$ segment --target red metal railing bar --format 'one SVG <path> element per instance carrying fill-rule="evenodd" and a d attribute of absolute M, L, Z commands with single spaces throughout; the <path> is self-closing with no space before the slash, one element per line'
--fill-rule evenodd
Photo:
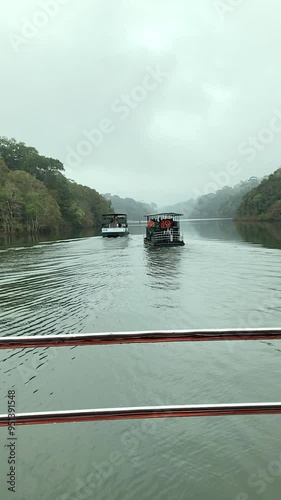
<path fill-rule="evenodd" d="M 76 334 L 66 335 L 22 336 L 10 336 L 0 337 L 0 349 L 11 349 L 28 348 L 77 346 L 96 345 L 110 345 L 123 344 L 146 343 L 188 342 L 217 341 L 234 341 L 257 340 L 281 340 L 281 328 L 261 328 L 259 329 L 227 329 L 205 330 L 180 330 L 146 331 L 132 332 Z"/>

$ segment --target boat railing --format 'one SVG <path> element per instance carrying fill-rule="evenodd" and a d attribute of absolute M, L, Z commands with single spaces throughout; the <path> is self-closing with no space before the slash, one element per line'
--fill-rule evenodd
<path fill-rule="evenodd" d="M 175 230 L 171 229 L 171 233 L 166 232 L 166 230 L 158 231 L 153 232 L 152 235 L 154 241 L 157 242 L 164 242 L 170 240 L 172 234 L 172 239 L 177 241 L 181 239 L 182 239 L 182 237 L 178 231 L 173 231 Z"/>
<path fill-rule="evenodd" d="M 205 330 L 175 330 L 110 333 L 101 333 L 68 335 L 24 336 L 11 337 L 13 336 L 0 337 L 0 349 L 17 349 L 76 346 L 129 344 L 142 343 L 189 342 L 215 341 L 281 340 L 281 328 L 261 328 L 257 329 L 227 329 Z M 157 406 L 117 408 L 74 410 L 30 413 L 16 413 L 13 417 L 13 425 L 28 425 L 75 422 L 117 420 L 128 419 L 163 418 L 238 415 L 260 415 L 281 414 L 281 402 L 262 402 L 260 403 L 247 403 L 225 404 Z M 11 425 L 11 416 L 3 413 L 0 417 L 0 427 Z"/>

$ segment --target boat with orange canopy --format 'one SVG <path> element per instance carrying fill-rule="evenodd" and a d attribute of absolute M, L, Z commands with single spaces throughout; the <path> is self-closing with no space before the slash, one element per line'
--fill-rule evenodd
<path fill-rule="evenodd" d="M 147 222 L 146 227 L 146 235 L 143 242 L 147 245 L 161 247 L 180 246 L 184 246 L 185 244 L 183 240 L 183 237 L 180 232 L 180 218 L 182 214 L 170 212 L 166 213 L 162 213 L 146 215 Z"/>

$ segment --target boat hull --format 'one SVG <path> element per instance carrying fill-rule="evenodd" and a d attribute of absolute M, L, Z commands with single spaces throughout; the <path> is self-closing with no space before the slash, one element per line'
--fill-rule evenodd
<path fill-rule="evenodd" d="M 128 236 L 129 232 L 128 228 L 102 228 L 102 236 L 105 237 L 110 237 L 112 238 Z"/>
<path fill-rule="evenodd" d="M 104 238 L 112 238 L 123 237 L 127 237 L 129 234 L 129 232 L 115 233 L 117 232 L 106 232 L 108 233 L 103 233 L 102 236 Z"/>
<path fill-rule="evenodd" d="M 147 240 L 145 237 L 144 239 L 144 244 L 148 246 L 155 247 L 174 247 L 183 246 L 186 244 L 182 241 L 166 241 L 158 242 Z"/>

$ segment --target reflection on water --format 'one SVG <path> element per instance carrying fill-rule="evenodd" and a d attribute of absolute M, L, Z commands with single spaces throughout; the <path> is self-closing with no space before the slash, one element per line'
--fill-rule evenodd
<path fill-rule="evenodd" d="M 144 222 L 140 223 L 129 224 L 129 231 L 131 235 L 145 235 L 146 227 L 146 223 L 142 223 Z"/>
<path fill-rule="evenodd" d="M 184 221 L 182 225 L 186 246 L 181 248 L 148 248 L 143 244 L 144 225 L 133 225 L 128 238 L 109 239 L 100 237 L 31 244 L 0 252 L 0 319 L 3 335 L 69 334 L 83 332 L 242 327 L 279 327 L 281 322 L 281 294 L 280 251 L 263 247 L 280 248 L 280 226 L 268 224 L 235 224 L 231 221 Z M 263 416 L 220 419 L 164 419 L 154 423 L 154 431 L 150 433 L 144 421 L 95 423 L 26 427 L 17 430 L 20 440 L 18 467 L 18 490 L 14 500 L 54 500 L 86 498 L 77 487 L 93 475 L 93 462 L 106 474 L 112 456 L 120 452 L 124 461 L 116 463 L 102 485 L 94 482 L 86 497 L 98 500 L 144 500 L 204 499 L 231 500 L 246 497 L 248 477 L 280 456 L 280 418 Z M 279 400 L 281 373 L 279 342 L 253 342 L 222 343 L 218 342 L 115 346 L 90 346 L 83 348 L 7 350 L 0 351 L 0 394 L 15 386 L 19 395 L 18 411 L 64 410 L 74 408 L 101 408 L 158 404 L 195 404 Z M 275 500 L 280 497 L 280 480 L 267 483 L 266 500 Z M 7 468 L 0 458 L 0 484 L 6 485 Z M 7 412 L 6 397 L 0 397 L 0 413 Z M 1 488 L 1 500 L 10 500 L 8 495 Z M 6 432 L 0 430 L 0 441 L 6 439 Z M 124 434 L 129 452 L 124 454 Z"/>
<path fill-rule="evenodd" d="M 205 239 L 213 239 L 227 241 L 241 241 L 241 236 L 234 225 L 231 220 L 225 219 L 220 220 L 209 220 L 191 221 L 189 223 L 192 227 L 200 236 Z M 185 229 L 186 225 L 184 224 L 183 228 Z"/>
<path fill-rule="evenodd" d="M 147 274 L 151 279 L 149 283 L 152 288 L 176 290 L 180 288 L 181 263 L 183 254 L 185 250 L 184 248 L 179 248 L 173 247 L 169 248 L 145 248 L 145 260 L 147 268 Z"/>
<path fill-rule="evenodd" d="M 41 241 L 38 235 L 29 235 L 19 236 L 11 235 L 9 236 L 0 236 L 0 249 L 6 249 L 11 247 L 26 246 L 30 246 L 36 244 L 37 244 Z M 56 236 L 54 236 L 54 237 L 50 239 L 56 239 Z"/>
<path fill-rule="evenodd" d="M 102 237 L 102 249 L 105 251 L 112 252 L 128 248 L 130 244 L 130 236 L 126 236 L 128 237 Z"/>
<path fill-rule="evenodd" d="M 245 241 L 251 243 L 260 244 L 269 248 L 281 248 L 281 223 L 255 222 L 245 222 L 233 221 L 226 219 L 218 220 L 190 220 L 181 222 L 181 232 L 184 233 L 186 244 L 188 244 L 188 239 L 195 234 L 201 238 L 206 239 L 225 241 Z M 49 235 L 0 236 L 0 253 L 8 249 L 19 249 L 22 247 L 33 247 L 38 245 L 70 241 L 76 239 L 98 236 L 93 230 L 89 230 L 78 233 L 64 233 Z M 103 250 L 124 248 L 130 244 L 130 235 L 129 238 L 103 238 Z M 144 223 L 135 223 L 129 225 L 129 229 L 131 237 L 143 235 L 144 237 L 146 227 Z"/>
<path fill-rule="evenodd" d="M 225 241 L 244 241 L 248 243 L 260 244 L 268 248 L 281 248 L 281 223 L 257 222 L 247 222 L 233 221 L 226 219 L 219 220 L 203 220 L 184 222 L 182 227 L 187 234 L 187 243 L 188 241 L 188 236 L 197 233 L 202 239 L 207 239 Z"/>
<path fill-rule="evenodd" d="M 239 222 L 235 222 L 236 227 L 243 240 L 251 243 L 263 245 L 264 247 L 271 248 L 281 248 L 281 224 L 276 222 L 276 223 L 257 222 L 253 223 Z"/>
<path fill-rule="evenodd" d="M 0 236 L 0 252 L 7 249 L 11 248 L 26 247 L 44 243 L 58 242 L 59 240 L 63 241 L 94 236 L 96 236 L 95 230 L 85 230 L 78 232 L 68 232 L 44 235 L 32 234 L 18 235 Z"/>

